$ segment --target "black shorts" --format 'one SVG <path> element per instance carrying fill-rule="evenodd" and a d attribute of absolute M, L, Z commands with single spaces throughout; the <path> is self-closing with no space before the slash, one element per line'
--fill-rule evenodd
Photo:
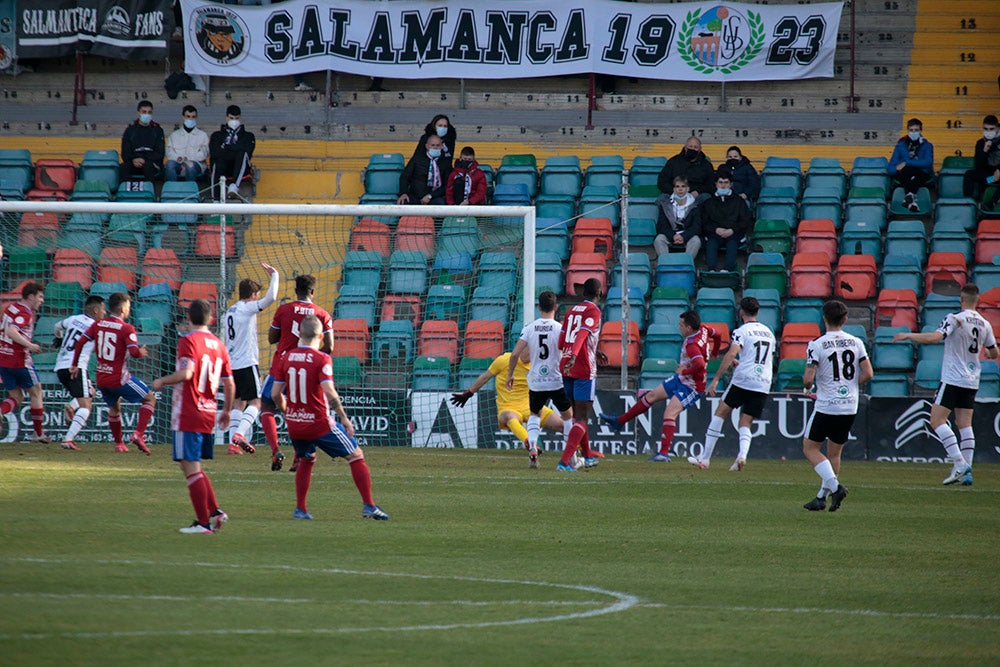
<path fill-rule="evenodd" d="M 93 390 L 86 376 L 85 370 L 81 369 L 76 378 L 70 378 L 70 369 L 61 369 L 57 371 L 57 376 L 63 387 L 67 389 L 73 398 L 93 398 Z"/>
<path fill-rule="evenodd" d="M 836 415 L 814 412 L 810 419 L 807 429 L 807 438 L 812 441 L 821 443 L 826 439 L 835 444 L 842 445 L 846 444 L 849 438 L 851 429 L 857 414 Z"/>
<path fill-rule="evenodd" d="M 977 390 L 942 383 L 935 395 L 934 403 L 949 410 L 960 409 L 974 409 Z"/>
<path fill-rule="evenodd" d="M 732 409 L 741 408 L 743 413 L 757 419 L 761 417 L 768 394 L 766 393 L 752 391 L 735 385 L 729 385 L 726 390 L 723 396 L 724 403 Z"/>
<path fill-rule="evenodd" d="M 235 387 L 235 398 L 240 400 L 249 401 L 261 398 L 261 384 L 258 367 L 254 366 L 233 370 L 233 376 Z"/>
<path fill-rule="evenodd" d="M 529 407 L 532 414 L 539 414 L 550 399 L 560 413 L 567 411 L 572 407 L 572 402 L 566 394 L 563 388 L 550 390 L 540 391 L 529 390 Z"/>

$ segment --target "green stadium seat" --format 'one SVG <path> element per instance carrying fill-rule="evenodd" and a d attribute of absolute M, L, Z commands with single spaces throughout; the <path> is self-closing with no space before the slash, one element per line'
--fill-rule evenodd
<path fill-rule="evenodd" d="M 466 298 L 465 289 L 461 286 L 449 284 L 438 284 L 430 286 L 425 299 L 424 308 L 424 320 L 452 320 L 463 324 L 467 315 L 466 308 Z"/>
<path fill-rule="evenodd" d="M 661 385 L 663 381 L 669 378 L 676 372 L 678 363 L 677 358 L 647 358 L 642 363 L 638 383 L 638 390 L 651 390 Z"/>
<path fill-rule="evenodd" d="M 466 389 L 478 379 L 482 373 L 488 370 L 494 359 L 492 358 L 481 358 L 463 357 L 459 364 L 455 380 L 457 389 Z M 491 389 L 495 387 L 495 377 L 491 377 L 489 381 L 483 387 L 483 389 Z"/>
<path fill-rule="evenodd" d="M 784 256 L 777 252 L 753 252 L 747 257 L 746 284 L 749 289 L 774 289 L 781 295 L 787 294 L 788 280 Z"/>
<path fill-rule="evenodd" d="M 791 254 L 792 248 L 792 235 L 791 226 L 787 220 L 773 220 L 759 219 L 755 222 L 751 236 L 750 247 L 752 252 L 780 253 L 786 256 Z"/>
<path fill-rule="evenodd" d="M 401 319 L 400 320 L 382 321 L 373 338 L 373 345 L 372 358 L 374 363 L 379 364 L 387 362 L 395 362 L 410 363 L 413 357 L 414 341 L 414 330 L 413 325 L 409 320 Z"/>
<path fill-rule="evenodd" d="M 536 218 L 536 228 L 535 249 L 536 253 L 549 252 L 557 254 L 564 260 L 568 259 L 570 252 L 570 234 L 565 222 L 557 218 Z"/>
<path fill-rule="evenodd" d="M 448 391 L 452 389 L 451 374 L 451 365 L 449 360 L 443 357 L 419 356 L 414 360 L 413 371 L 413 391 Z"/>
<path fill-rule="evenodd" d="M 364 373 L 361 362 L 357 358 L 351 357 L 332 357 L 332 366 L 334 382 L 339 387 L 357 387 L 364 385 Z"/>
<path fill-rule="evenodd" d="M 801 391 L 803 387 L 802 379 L 806 364 L 805 358 L 786 358 L 780 360 L 775 378 L 776 381 L 775 386 L 776 391 Z"/>
<path fill-rule="evenodd" d="M 45 287 L 44 297 L 46 310 L 56 312 L 67 315 L 80 312 L 83 306 L 84 292 L 80 284 L 76 282 L 49 282 Z"/>
<path fill-rule="evenodd" d="M 925 187 L 920 188 L 915 195 L 918 211 L 914 212 L 909 210 L 904 204 L 905 194 L 903 188 L 899 187 L 893 189 L 890 205 L 890 214 L 901 217 L 910 217 L 916 215 L 928 215 L 932 212 L 930 191 Z"/>

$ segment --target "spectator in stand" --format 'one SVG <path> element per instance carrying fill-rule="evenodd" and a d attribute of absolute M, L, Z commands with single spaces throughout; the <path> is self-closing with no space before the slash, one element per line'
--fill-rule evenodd
<path fill-rule="evenodd" d="M 726 161 L 726 167 L 732 174 L 732 186 L 734 193 L 742 199 L 751 209 L 759 196 L 761 184 L 759 174 L 749 160 L 742 153 L 740 148 L 734 145 L 727 148 Z"/>
<path fill-rule="evenodd" d="M 120 182 L 136 180 L 154 181 L 162 179 L 165 150 L 164 131 L 153 119 L 153 104 L 146 99 L 137 104 L 137 120 L 127 127 L 122 136 L 121 149 Z"/>
<path fill-rule="evenodd" d="M 976 142 L 974 154 L 974 167 L 965 173 L 963 186 L 964 196 L 976 199 L 983 197 L 989 185 L 996 185 L 991 203 L 982 201 L 984 207 L 988 206 L 995 207 L 1000 201 L 1000 122 L 995 114 L 986 116 L 983 120 L 983 137 Z"/>
<path fill-rule="evenodd" d="M 227 183 L 227 197 L 236 197 L 240 183 L 252 173 L 250 163 L 255 147 L 255 135 L 246 130 L 241 118 L 241 108 L 236 105 L 229 105 L 226 112 L 226 124 L 212 134 L 209 143 L 211 162 L 211 177 L 213 190 L 221 176 L 225 176 Z"/>
<path fill-rule="evenodd" d="M 701 204 L 703 230 L 706 236 L 706 262 L 708 270 L 718 270 L 718 253 L 721 246 L 725 248 L 724 271 L 736 271 L 737 251 L 742 240 L 752 224 L 752 218 L 749 209 L 732 190 L 732 176 L 728 171 L 720 170 L 716 176 L 716 189 L 714 195 Z"/>
<path fill-rule="evenodd" d="M 657 184 L 662 193 L 668 194 L 672 193 L 673 180 L 675 176 L 685 176 L 688 180 L 692 195 L 700 202 L 711 195 L 714 170 L 712 164 L 702 151 L 702 144 L 699 138 L 692 136 L 687 141 L 680 153 L 670 158 L 659 174 Z"/>
<path fill-rule="evenodd" d="M 905 194 L 903 205 L 913 212 L 919 212 L 919 206 L 916 201 L 916 193 L 933 177 L 933 145 L 922 136 L 922 122 L 917 118 L 911 118 L 907 123 L 907 135 L 897 141 L 890 159 L 888 169 L 890 177 L 903 187 Z"/>
<path fill-rule="evenodd" d="M 443 156 L 443 141 L 436 133 L 426 138 L 424 151 L 416 153 L 410 159 L 400 177 L 398 204 L 444 205 L 451 169 L 451 161 Z"/>
<path fill-rule="evenodd" d="M 455 162 L 454 167 L 448 179 L 449 183 L 445 193 L 447 205 L 481 205 L 486 203 L 487 187 L 486 177 L 476 161 L 474 149 L 467 146 L 462 149 L 459 160 Z"/>
<path fill-rule="evenodd" d="M 450 122 L 448 116 L 441 114 L 437 114 L 427 126 L 416 147 L 414 152 L 414 156 L 422 152 L 429 137 L 434 136 L 440 137 L 443 143 L 441 156 L 448 165 L 449 169 L 454 158 L 457 135 L 455 128 Z"/>
<path fill-rule="evenodd" d="M 690 190 L 687 178 L 683 176 L 675 176 L 673 182 L 673 193 L 669 195 L 661 195 L 657 198 L 658 216 L 654 246 L 658 255 L 674 252 L 686 252 L 696 259 L 702 246 L 701 233 L 702 233 L 701 212 Z"/>
<path fill-rule="evenodd" d="M 192 105 L 185 105 L 182 111 L 183 126 L 172 132 L 168 139 L 166 154 L 167 159 L 165 176 L 167 181 L 197 181 L 207 170 L 207 160 L 209 153 L 209 139 L 207 134 L 197 126 L 197 120 L 198 110 Z"/>

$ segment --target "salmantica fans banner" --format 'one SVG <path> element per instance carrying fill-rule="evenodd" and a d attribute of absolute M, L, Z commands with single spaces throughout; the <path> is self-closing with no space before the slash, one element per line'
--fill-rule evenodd
<path fill-rule="evenodd" d="M 173 17 L 170 0 L 31 0 L 19 4 L 17 12 L 17 57 L 22 58 L 47 58 L 71 55 L 78 51 L 100 56 L 122 59 L 162 58 L 166 56 L 169 36 L 173 28 Z"/>
<path fill-rule="evenodd" d="M 456 0 L 437 2 L 346 0 L 331 5 L 310 0 L 293 0 L 263 7 L 224 5 L 195 0 L 182 0 L 187 73 L 236 77 L 276 76 L 325 70 L 404 79 L 449 78 L 499 79 L 593 73 L 668 80 L 705 81 L 778 80 L 833 76 L 834 55 L 842 2 L 779 6 L 713 2 L 674 4 L 627 3 L 608 0 L 573 3 L 514 1 L 497 4 Z"/>

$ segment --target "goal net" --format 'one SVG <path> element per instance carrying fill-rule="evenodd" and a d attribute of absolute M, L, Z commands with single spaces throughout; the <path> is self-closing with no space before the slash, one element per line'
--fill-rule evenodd
<path fill-rule="evenodd" d="M 246 277 L 268 285 L 262 261 L 277 267 L 281 275 L 278 303 L 294 299 L 294 276 L 311 273 L 318 280 L 314 300 L 334 317 L 334 376 L 362 445 L 495 448 L 519 445 L 498 423 L 493 379 L 462 408 L 448 402 L 452 392 L 470 387 L 498 356 L 512 349 L 524 321 L 536 318 L 535 295 L 547 287 L 564 296 L 567 280 L 562 267 L 570 248 L 565 223 L 538 232 L 539 237 L 557 237 L 560 243 L 536 254 L 536 222 L 532 207 L 460 207 L 348 206 L 119 202 L 2 202 L 0 208 L 4 253 L 0 301 L 16 301 L 25 280 L 45 283 L 45 299 L 33 335 L 44 351 L 33 358 L 46 390 L 46 433 L 57 438 L 65 429 L 62 405 L 70 399 L 52 371 L 58 352 L 53 340 L 54 327 L 63 318 L 82 311 L 86 295 L 126 292 L 132 296 L 132 322 L 150 353 L 146 358 L 128 360 L 132 373 L 147 382 L 174 369 L 177 336 L 182 333 L 187 305 L 195 298 L 207 298 L 221 315 L 237 298 L 237 284 Z M 30 436 L 31 421 L 26 404 L 9 416 L 0 438 L 10 443 Z M 80 442 L 109 441 L 106 406 L 99 400 Z M 261 374 L 266 374 L 273 348 L 266 339 L 276 304 L 258 314 Z M 160 399 L 151 432 L 152 442 L 169 443 L 169 390 Z M 134 405 L 122 410 L 126 431 L 136 422 Z M 263 434 L 254 429 L 253 443 L 263 445 Z M 575 303 L 580 297 L 565 295 L 560 302 Z M 226 327 L 224 315 L 214 328 Z M 287 438 L 279 417 L 279 434 Z M 228 442 L 220 432 L 216 444 Z"/>

